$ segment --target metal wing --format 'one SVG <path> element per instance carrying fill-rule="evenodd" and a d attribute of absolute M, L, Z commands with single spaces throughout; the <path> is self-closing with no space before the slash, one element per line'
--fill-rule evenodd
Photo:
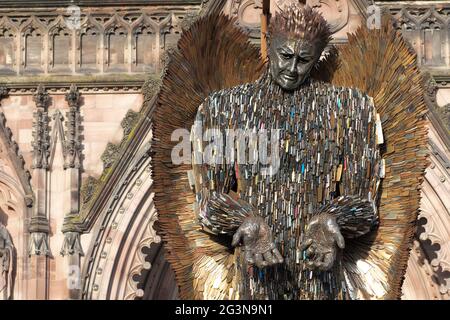
<path fill-rule="evenodd" d="M 427 109 L 424 99 L 423 79 L 416 62 L 416 55 L 393 25 L 389 17 L 385 17 L 380 30 L 369 30 L 365 27 L 360 27 L 356 33 L 349 36 L 349 43 L 339 48 L 339 66 L 331 77 L 331 81 L 334 85 L 358 88 L 374 98 L 376 108 L 381 117 L 385 142 L 382 154 L 385 164 L 385 177 L 382 183 L 379 211 L 380 225 L 377 231 L 369 235 L 348 242 L 344 254 L 344 272 L 352 296 L 357 299 L 400 299 L 401 289 L 413 240 L 420 203 L 420 188 L 428 162 L 427 157 L 427 133 L 425 116 Z"/>

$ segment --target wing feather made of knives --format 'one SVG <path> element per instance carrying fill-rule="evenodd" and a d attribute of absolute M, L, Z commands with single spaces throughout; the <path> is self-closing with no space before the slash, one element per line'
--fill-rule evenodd
<path fill-rule="evenodd" d="M 428 162 L 427 155 L 427 133 L 425 116 L 427 108 L 423 98 L 424 93 L 422 76 L 417 66 L 415 53 L 393 26 L 389 16 L 383 18 L 381 29 L 369 30 L 364 26 L 358 29 L 355 34 L 349 34 L 349 42 L 339 48 L 338 66 L 334 73 L 330 72 L 336 65 L 336 59 L 331 59 L 332 63 L 330 68 L 323 67 L 325 74 L 331 74 L 331 82 L 337 86 L 356 87 L 374 98 L 374 102 L 381 119 L 384 138 L 382 149 L 382 155 L 385 162 L 385 176 L 381 186 L 379 211 L 380 225 L 376 232 L 348 242 L 344 254 L 345 277 L 355 299 L 400 299 L 401 289 L 413 240 L 420 203 L 420 188 Z"/>
<path fill-rule="evenodd" d="M 154 109 L 152 117 L 153 132 L 152 159 L 155 197 L 154 201 L 158 214 L 158 227 L 167 251 L 167 258 L 175 272 L 182 299 L 197 299 L 201 282 L 207 281 L 207 275 L 195 274 L 194 261 L 213 261 L 223 265 L 231 260 L 229 250 L 202 232 L 193 210 L 195 198 L 188 180 L 188 171 L 192 169 L 191 165 L 176 165 L 172 163 L 171 154 L 173 147 L 180 142 L 171 140 L 171 134 L 178 129 L 191 129 L 199 106 L 211 92 L 253 81 L 259 78 L 263 68 L 258 48 L 250 44 L 247 34 L 237 27 L 234 20 L 216 12 L 198 19 L 188 30 L 182 33 L 176 52 L 171 56 Z M 223 281 L 229 281 L 230 277 L 226 276 Z M 209 270 L 206 265 L 203 270 Z"/>

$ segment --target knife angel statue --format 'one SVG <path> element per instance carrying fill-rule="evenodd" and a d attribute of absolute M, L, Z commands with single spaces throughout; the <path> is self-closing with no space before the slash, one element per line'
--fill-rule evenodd
<path fill-rule="evenodd" d="M 214 12 L 200 18 L 182 35 L 168 65 L 153 111 L 153 179 L 159 230 L 165 244 L 168 260 L 174 269 L 181 299 L 399 299 L 410 249 L 415 231 L 420 199 L 420 187 L 427 163 L 425 113 L 422 76 L 416 64 L 416 56 L 387 17 L 378 31 L 361 27 L 348 37 L 348 43 L 335 48 L 329 45 L 331 34 L 328 23 L 312 8 L 291 6 L 272 17 L 268 34 L 269 58 L 263 61 L 257 48 L 250 43 L 246 34 L 236 26 L 235 21 L 222 14 Z"/>

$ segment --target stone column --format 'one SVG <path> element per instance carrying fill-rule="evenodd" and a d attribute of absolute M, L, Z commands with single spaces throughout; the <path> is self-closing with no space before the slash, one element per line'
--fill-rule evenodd
<path fill-rule="evenodd" d="M 66 115 L 66 139 L 64 149 L 65 159 L 65 163 L 64 167 L 68 172 L 70 188 L 70 211 L 66 213 L 63 230 L 65 238 L 60 254 L 67 257 L 68 269 L 68 281 L 69 299 L 76 299 L 80 296 L 81 284 L 81 270 L 80 259 L 84 254 L 82 249 L 80 240 L 81 232 L 71 221 L 78 216 L 80 208 L 80 200 L 81 160 L 82 149 L 81 134 L 81 117 L 79 108 L 81 97 L 76 85 L 72 85 L 69 92 L 66 95 L 66 100 L 69 106 L 69 111 Z"/>
<path fill-rule="evenodd" d="M 37 109 L 34 114 L 33 135 L 33 162 L 32 166 L 33 172 L 32 176 L 33 188 L 35 192 L 35 201 L 29 226 L 30 237 L 29 250 L 29 254 L 31 257 L 31 274 L 32 292 L 30 292 L 30 299 L 46 299 L 48 286 L 48 256 L 51 256 L 48 240 L 48 234 L 50 230 L 47 215 L 47 199 L 46 195 L 47 189 L 47 175 L 50 140 L 49 133 L 49 127 L 48 106 L 50 98 L 44 87 L 40 84 L 33 98 Z"/>

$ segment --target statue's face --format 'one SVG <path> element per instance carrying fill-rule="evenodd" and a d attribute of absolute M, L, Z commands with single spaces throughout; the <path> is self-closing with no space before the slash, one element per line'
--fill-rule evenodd
<path fill-rule="evenodd" d="M 321 54 L 320 50 L 316 44 L 311 42 L 300 39 L 288 39 L 279 37 L 275 37 L 271 42 L 270 53 L 270 69 L 271 75 L 275 82 L 285 90 L 290 91 L 295 90 L 301 85 L 302 85 L 309 76 L 312 69 L 319 59 Z"/>

